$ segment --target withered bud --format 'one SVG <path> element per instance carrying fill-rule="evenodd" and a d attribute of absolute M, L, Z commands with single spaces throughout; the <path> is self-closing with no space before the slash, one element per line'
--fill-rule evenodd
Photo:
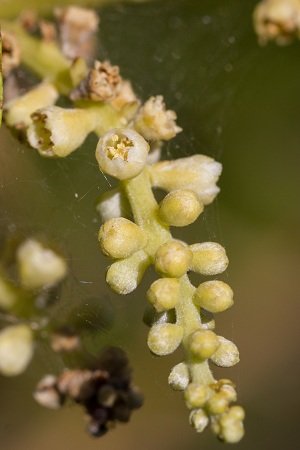
<path fill-rule="evenodd" d="M 107 61 L 102 62 L 98 61 L 95 61 L 94 68 L 90 70 L 88 74 L 75 89 L 71 92 L 70 96 L 71 100 L 75 101 L 79 99 L 89 99 L 95 101 L 107 102 L 115 97 L 118 93 L 122 79 L 119 73 L 119 66 L 113 66 Z"/>
<path fill-rule="evenodd" d="M 67 370 L 63 373 L 59 377 L 57 381 L 57 386 L 60 393 L 64 395 L 67 395 L 76 401 L 85 401 L 89 398 L 93 396 L 95 390 L 95 386 L 103 384 L 108 378 L 108 374 L 106 371 L 98 370 L 93 371 L 87 370 L 81 370 Z"/>
<path fill-rule="evenodd" d="M 2 33 L 2 70 L 4 78 L 7 77 L 12 70 L 19 66 L 20 62 L 20 48 L 17 40 L 14 34 L 10 32 L 3 30 Z"/>
<path fill-rule="evenodd" d="M 56 382 L 57 380 L 55 376 L 51 375 L 47 375 L 41 379 L 36 388 L 33 394 L 34 398 L 39 405 L 52 409 L 58 409 L 62 406 L 64 398 L 57 390 Z"/>
<path fill-rule="evenodd" d="M 66 57 L 73 59 L 76 57 L 81 56 L 86 59 L 89 59 L 93 50 L 93 34 L 97 31 L 99 20 L 95 11 L 90 9 L 74 6 L 71 6 L 63 8 L 56 8 L 54 13 L 58 21 L 62 51 Z"/>

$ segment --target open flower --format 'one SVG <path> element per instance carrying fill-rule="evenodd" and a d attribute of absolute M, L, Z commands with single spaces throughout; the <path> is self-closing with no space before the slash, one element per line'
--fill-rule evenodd
<path fill-rule="evenodd" d="M 47 108 L 43 108 L 35 112 L 32 116 L 33 122 L 29 127 L 27 132 L 27 136 L 29 143 L 32 147 L 37 149 L 42 156 L 51 157 L 65 157 L 78 148 L 82 144 L 89 133 L 94 130 L 97 124 L 97 115 L 95 110 L 74 108 L 75 109 L 66 109 L 56 106 L 52 106 Z"/>
<path fill-rule="evenodd" d="M 135 131 L 128 128 L 124 129 L 113 129 L 109 131 L 99 140 L 96 151 L 96 156 L 100 169 L 104 172 L 120 180 L 130 179 L 135 177 L 142 171 L 146 164 L 147 157 L 149 150 L 149 145 L 141 135 Z"/>

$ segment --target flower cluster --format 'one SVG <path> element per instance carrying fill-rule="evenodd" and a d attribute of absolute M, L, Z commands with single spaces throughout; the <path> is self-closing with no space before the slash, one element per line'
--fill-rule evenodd
<path fill-rule="evenodd" d="M 88 432 L 92 435 L 98 437 L 104 435 L 114 426 L 117 421 L 122 422 L 128 422 L 132 411 L 141 407 L 143 403 L 143 397 L 138 388 L 132 385 L 131 376 L 131 371 L 129 367 L 127 358 L 124 352 L 117 348 L 108 348 L 102 352 L 94 368 L 90 369 L 67 369 L 60 376 L 47 375 L 39 382 L 34 393 L 35 400 L 41 405 L 53 409 L 58 409 L 69 399 L 78 404 L 84 407 L 89 420 L 87 427 Z"/>
<path fill-rule="evenodd" d="M 191 245 L 173 238 L 169 227 L 185 227 L 196 221 L 206 206 L 211 203 L 219 192 L 217 182 L 222 170 L 221 164 L 208 156 L 196 154 L 192 156 L 175 160 L 159 161 L 161 146 L 183 130 L 176 123 L 176 112 L 168 110 L 161 95 L 151 97 L 143 105 L 133 91 L 130 82 L 122 79 L 117 66 L 113 66 L 107 61 L 96 61 L 89 67 L 94 32 L 99 24 L 92 11 L 79 8 L 70 7 L 56 11 L 57 24 L 41 22 L 28 18 L 19 24 L 4 24 L 8 32 L 13 33 L 19 47 L 20 61 L 42 79 L 41 84 L 33 87 L 20 97 L 10 99 L 4 106 L 6 124 L 20 133 L 44 157 L 65 157 L 78 148 L 90 132 L 96 133 L 100 137 L 95 154 L 100 171 L 119 180 L 119 186 L 101 196 L 96 206 L 103 220 L 98 236 L 100 248 L 106 257 L 114 259 L 106 274 L 106 281 L 118 294 L 129 294 L 139 285 L 147 268 L 152 264 L 158 276 L 147 292 L 148 303 L 144 320 L 149 325 L 148 346 L 153 354 L 163 356 L 173 352 L 182 344 L 185 358 L 170 371 L 169 382 L 173 389 L 183 391 L 186 404 L 190 412 L 190 423 L 199 433 L 209 425 L 222 441 L 233 443 L 242 439 L 244 413 L 242 407 L 230 405 L 237 400 L 233 383 L 228 380 L 215 380 L 210 370 L 209 362 L 224 367 L 231 367 L 239 361 L 239 354 L 235 344 L 214 332 L 215 324 L 213 314 L 223 311 L 233 305 L 233 292 L 226 283 L 213 279 L 200 283 L 197 288 L 191 283 L 188 275 L 190 271 L 206 276 L 215 277 L 227 269 L 228 261 L 224 248 L 216 242 L 199 242 Z M 68 397 L 84 406 L 90 418 L 89 431 L 95 435 L 102 435 L 115 420 L 127 420 L 132 410 L 141 404 L 140 397 L 130 385 L 127 370 L 115 384 L 110 368 L 105 369 L 100 365 L 94 370 L 69 370 L 58 377 L 46 377 L 37 388 L 36 399 L 43 405 L 56 408 Z M 56 105 L 60 95 L 67 96 L 73 105 L 67 109 Z M 159 204 L 153 193 L 157 187 L 167 193 Z M 36 26 L 40 30 L 41 40 L 29 34 Z M 7 71 L 6 84 L 15 75 L 13 69 Z M 22 273 L 29 284 L 34 282 L 24 269 Z M 30 254 L 31 248 L 23 250 Z"/>
<path fill-rule="evenodd" d="M 260 44 L 265 45 L 268 41 L 275 40 L 280 45 L 285 45 L 291 42 L 295 37 L 300 38 L 300 0 L 262 0 L 255 8 L 253 16 L 255 30 L 258 35 Z"/>
<path fill-rule="evenodd" d="M 171 354 L 182 344 L 185 352 L 185 360 L 174 367 L 169 375 L 169 384 L 176 390 L 183 391 L 187 407 L 191 410 L 190 423 L 199 432 L 205 429 L 208 423 L 221 440 L 233 443 L 241 439 L 244 432 L 243 423 L 244 413 L 241 407 L 229 405 L 237 399 L 234 385 L 228 380 L 215 381 L 208 366 L 208 361 L 222 367 L 231 367 L 239 361 L 239 352 L 234 343 L 214 333 L 215 323 L 212 314 L 224 311 L 233 305 L 233 292 L 228 284 L 215 279 L 202 282 L 196 289 L 189 280 L 187 272 L 192 271 L 204 276 L 215 276 L 225 271 L 228 265 L 228 259 L 224 248 L 216 242 L 201 242 L 190 245 L 172 238 L 169 226 L 182 227 L 193 223 L 203 211 L 204 206 L 212 202 L 219 190 L 216 183 L 221 172 L 221 164 L 206 156 L 197 155 L 172 161 L 163 161 L 150 165 L 146 164 L 145 149 L 147 134 L 142 137 L 136 133 L 129 144 L 127 137 L 131 129 L 118 129 L 107 133 L 99 142 L 96 155 L 101 170 L 121 180 L 120 188 L 100 198 L 97 207 L 106 219 L 99 231 L 98 237 L 101 250 L 107 257 L 116 259 L 107 270 L 106 280 L 113 290 L 120 294 L 127 294 L 133 291 L 141 281 L 146 269 L 152 264 L 160 277 L 152 283 L 147 293 L 148 305 L 146 309 L 144 320 L 150 327 L 147 344 L 153 354 L 160 356 Z M 152 189 L 158 187 L 168 192 L 159 205 L 155 199 Z M 124 197 L 129 204 L 134 221 L 122 216 Z M 145 164 L 144 169 L 137 168 L 134 159 L 129 156 L 133 148 L 136 160 Z M 100 150 L 106 158 L 99 158 Z M 122 139 L 126 139 L 126 147 L 122 143 Z"/>

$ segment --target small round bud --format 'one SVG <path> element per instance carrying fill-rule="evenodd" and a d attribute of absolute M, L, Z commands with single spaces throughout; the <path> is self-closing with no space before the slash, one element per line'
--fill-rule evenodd
<path fill-rule="evenodd" d="M 189 249 L 182 243 L 178 241 L 173 240 L 166 243 L 159 247 L 155 255 L 155 268 L 157 272 L 165 276 L 176 278 L 180 278 L 182 276 L 186 273 L 190 265 L 192 255 Z"/>
<path fill-rule="evenodd" d="M 101 227 L 99 231 L 98 238 L 101 250 L 107 256 L 113 258 L 125 258 L 143 248 L 147 242 L 147 235 L 141 228 L 131 221 L 122 217 L 117 218 L 113 218 L 105 222 Z"/>
<path fill-rule="evenodd" d="M 20 374 L 25 371 L 33 355 L 33 335 L 31 329 L 26 325 L 21 324 L 7 327 L 0 332 L 0 373 L 6 376 L 15 376 Z"/>
<path fill-rule="evenodd" d="M 237 421 L 243 421 L 245 418 L 245 412 L 243 408 L 240 406 L 236 405 L 231 407 L 230 408 L 227 415 L 228 415 L 228 417 L 233 419 Z"/>
<path fill-rule="evenodd" d="M 198 197 L 192 190 L 184 189 L 180 189 L 169 192 L 159 205 L 158 214 L 159 218 L 165 223 L 171 226 L 183 227 L 189 225 L 195 221 L 203 211 L 203 204 L 199 201 Z"/>
<path fill-rule="evenodd" d="M 147 343 L 151 351 L 157 355 L 162 356 L 167 355 L 174 352 L 181 342 L 183 335 L 183 329 L 180 325 L 166 323 L 168 324 L 162 324 L 154 325 L 150 330 Z"/>
<path fill-rule="evenodd" d="M 194 300 L 195 304 L 200 306 L 213 313 L 221 312 L 224 311 L 233 305 L 233 292 L 229 285 L 221 281 L 211 280 L 200 284 L 196 290 L 194 296 Z"/>
<path fill-rule="evenodd" d="M 138 286 L 141 281 L 146 270 L 150 264 L 149 257 L 143 250 L 139 250 L 127 258 L 116 261 L 108 268 L 106 275 L 106 281 L 112 289 L 119 294 L 125 295 L 133 291 Z"/>
<path fill-rule="evenodd" d="M 229 426 L 223 426 L 219 437 L 227 443 L 237 443 L 241 440 L 244 435 L 244 429 L 243 422 L 239 421 L 234 421 L 227 425 Z"/>
<path fill-rule="evenodd" d="M 67 272 L 67 265 L 64 259 L 48 247 L 44 247 L 41 243 L 33 239 L 28 239 L 17 249 L 17 259 L 21 284 L 28 289 L 38 289 L 43 287 L 43 286 L 55 284 L 62 280 L 65 276 Z"/>
<path fill-rule="evenodd" d="M 199 408 L 204 406 L 207 401 L 208 397 L 208 391 L 207 386 L 197 383 L 194 382 L 189 384 L 184 392 L 184 395 L 187 407 L 190 409 Z"/>
<path fill-rule="evenodd" d="M 190 423 L 197 432 L 202 432 L 207 426 L 209 422 L 209 419 L 207 415 L 203 410 L 204 409 L 197 409 L 192 411 L 190 415 L 189 420 Z"/>
<path fill-rule="evenodd" d="M 232 342 L 221 336 L 217 336 L 220 344 L 219 347 L 216 351 L 211 357 L 211 361 L 218 366 L 223 367 L 231 367 L 239 362 L 239 352 L 237 346 Z"/>
<path fill-rule="evenodd" d="M 118 129 L 116 128 L 109 131 L 98 141 L 96 152 L 96 158 L 99 164 L 100 170 L 120 180 L 130 179 L 136 177 L 143 169 L 146 163 L 149 150 L 149 145 L 141 135 L 135 131 L 129 128 L 123 129 Z"/>
<path fill-rule="evenodd" d="M 211 357 L 216 351 L 220 344 L 217 335 L 213 332 L 209 330 L 201 330 L 196 331 L 192 333 L 189 339 L 189 349 L 192 354 L 195 358 L 202 359 L 207 359 Z"/>
<path fill-rule="evenodd" d="M 173 367 L 173 368 L 170 373 L 168 380 L 169 385 L 174 389 L 172 390 L 181 391 L 185 390 L 189 383 L 189 372 L 186 363 L 182 362 Z"/>
<path fill-rule="evenodd" d="M 237 394 L 235 389 L 232 385 L 226 384 L 225 384 L 220 387 L 219 392 L 224 397 L 226 397 L 227 401 L 230 402 L 235 402 L 237 399 Z"/>
<path fill-rule="evenodd" d="M 219 393 L 212 396 L 207 403 L 207 407 L 209 412 L 213 415 L 218 415 L 223 413 L 226 409 L 228 405 L 228 399 L 220 393 Z"/>
<path fill-rule="evenodd" d="M 157 312 L 160 312 L 171 309 L 175 307 L 179 301 L 180 297 L 180 284 L 178 279 L 174 278 L 162 278 L 152 283 L 147 293 L 147 297 L 150 304 L 153 305 Z"/>
<path fill-rule="evenodd" d="M 193 254 L 192 263 L 190 269 L 195 272 L 199 273 L 203 275 L 216 275 L 221 273 L 225 271 L 229 262 L 225 250 L 222 246 L 217 243 L 213 242 L 206 242 L 202 243 L 197 243 L 190 246 L 189 247 Z"/>

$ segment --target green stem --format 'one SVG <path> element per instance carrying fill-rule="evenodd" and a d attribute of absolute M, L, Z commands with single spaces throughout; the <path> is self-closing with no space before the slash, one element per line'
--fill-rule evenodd
<path fill-rule="evenodd" d="M 140 175 L 131 180 L 123 181 L 122 184 L 128 197 L 136 224 L 140 226 L 149 235 L 149 240 L 148 244 L 144 250 L 148 255 L 153 263 L 155 254 L 159 246 L 171 239 L 173 239 L 168 226 L 162 224 L 157 217 L 157 211 L 158 205 L 154 197 L 147 172 L 144 170 Z M 187 275 L 180 278 L 181 291 L 180 300 L 176 308 L 176 323 L 182 327 L 184 331 L 184 335 L 182 343 L 184 348 L 187 363 L 189 368 L 191 380 L 197 382 L 205 384 L 210 384 L 215 381 L 210 370 L 209 365 L 207 360 L 201 362 L 193 360 L 188 349 L 188 341 L 190 334 L 202 327 L 199 310 L 195 305 L 192 299 L 194 294 L 195 288 L 191 283 Z"/>

